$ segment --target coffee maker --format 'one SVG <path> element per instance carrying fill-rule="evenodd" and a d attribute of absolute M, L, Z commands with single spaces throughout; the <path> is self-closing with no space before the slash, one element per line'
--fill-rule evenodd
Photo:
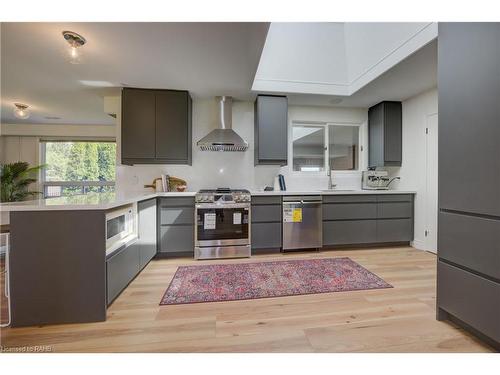
<path fill-rule="evenodd" d="M 370 169 L 362 172 L 362 190 L 388 190 L 390 183 L 395 180 L 401 177 L 395 177 L 391 179 L 388 176 L 388 171 Z"/>

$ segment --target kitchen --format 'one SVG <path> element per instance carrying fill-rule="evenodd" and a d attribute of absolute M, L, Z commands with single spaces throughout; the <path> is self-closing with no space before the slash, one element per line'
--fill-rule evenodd
<path fill-rule="evenodd" d="M 145 315 L 136 321 L 154 328 L 156 320 L 180 320 L 184 313 L 205 321 L 207 309 L 239 318 L 217 321 L 221 335 L 252 336 L 246 330 L 259 332 L 255 339 L 274 342 L 268 348 L 231 341 L 245 351 L 326 351 L 389 350 L 393 344 L 401 351 L 438 351 L 446 338 L 458 343 L 448 351 L 498 351 L 498 256 L 495 250 L 498 193 L 480 186 L 488 203 L 471 201 L 468 191 L 478 183 L 453 167 L 463 140 L 452 138 L 455 130 L 446 124 L 461 122 L 453 101 L 463 100 L 464 111 L 472 108 L 458 93 L 462 83 L 453 75 L 455 47 L 461 38 L 483 38 L 483 49 L 499 31 L 497 26 L 425 23 L 401 24 L 320 24 L 238 23 L 229 25 L 154 25 L 166 34 L 185 32 L 235 36 L 215 43 L 228 44 L 212 64 L 201 63 L 214 53 L 196 55 L 198 63 L 184 69 L 205 69 L 214 81 L 171 80 L 170 85 L 155 82 L 154 72 L 140 84 L 128 84 L 98 89 L 106 126 L 89 123 L 85 133 L 72 124 L 64 135 L 53 133 L 50 122 L 36 130 L 33 122 L 2 120 L 3 159 L 36 154 L 33 166 L 50 160 L 51 144 L 94 141 L 116 143 L 116 172 L 111 191 L 64 196 L 65 184 L 46 178 L 54 171 L 49 162 L 43 181 L 43 192 L 59 191 L 60 197 L 2 203 L 2 222 L 9 230 L 8 272 L 10 328 L 2 329 L 2 336 L 10 346 L 31 340 L 18 333 L 33 326 L 32 339 L 57 324 L 71 323 L 90 330 L 94 324 L 114 324 L 135 314 L 134 304 L 143 305 Z M 357 66 L 348 58 L 332 61 L 331 51 L 314 42 L 320 34 L 339 44 L 351 41 L 350 52 L 368 48 L 353 42 L 357 33 L 366 33 L 372 26 L 391 35 L 400 32 L 398 55 L 379 48 L 385 64 L 367 65 L 351 86 L 322 87 L 320 78 L 332 81 Z M 202 333 L 176 327 L 192 341 L 205 340 L 201 350 L 192 342 L 159 339 L 157 348 L 135 337 L 131 347 L 117 339 L 113 347 L 93 337 L 80 343 L 76 336 L 54 346 L 61 351 L 232 351 L 222 338 L 213 344 Z M 306 315 L 323 314 L 336 303 L 362 320 L 367 309 L 379 308 L 375 316 L 397 332 L 366 347 L 366 337 L 352 338 L 348 323 L 342 332 L 328 325 L 324 334 Z M 307 305 L 304 324 L 307 340 L 290 329 L 262 336 L 258 323 L 252 328 L 237 325 L 246 315 L 233 309 L 257 309 L 257 316 L 273 310 L 272 300 L 286 300 L 284 314 L 292 314 L 301 302 Z M 495 149 L 488 142 L 478 155 L 463 162 L 472 176 L 493 183 L 498 176 L 476 169 L 479 162 L 493 172 L 499 161 L 492 156 Z M 80 41 L 103 30 L 102 39 L 128 29 L 145 36 L 152 30 L 148 26 L 99 24 L 86 25 L 88 33 L 70 35 Z M 298 63 L 281 70 L 282 63 L 311 50 L 337 68 L 334 74 L 312 61 L 306 70 Z M 471 257 L 460 241 L 470 246 L 474 236 L 456 232 L 456 226 L 470 226 L 485 235 L 480 259 Z M 24 28 L 42 28 L 46 25 L 1 25 L 11 70 L 16 57 L 8 42 Z M 499 134 L 484 122 L 498 123 L 498 113 L 485 111 L 475 115 L 485 133 L 477 133 L 462 125 L 470 137 Z M 245 79 L 240 80 L 241 70 L 229 71 L 224 79 L 215 67 L 227 59 L 226 66 L 243 66 Z M 170 49 L 190 55 L 189 36 L 177 45 L 171 41 Z M 475 308 L 470 307 L 457 292 L 471 287 Z M 179 72 L 178 60 L 164 56 L 175 75 Z M 480 87 L 476 93 L 498 98 L 497 85 L 485 94 Z M 28 137 L 36 137 L 37 154 L 30 146 Z M 407 305 L 400 300 L 406 289 L 411 300 Z M 411 315 L 416 315 L 420 330 L 416 333 Z M 297 48 L 278 50 L 275 46 L 291 44 Z M 60 24 L 46 26 L 61 35 Z M 394 313 L 397 319 L 386 323 L 383 317 Z M 466 58 L 456 71 L 470 68 Z M 457 188 L 458 179 L 463 177 L 465 188 Z M 339 341 L 334 336 L 341 335 L 351 346 Z M 292 36 L 306 35 L 301 44 Z M 87 133 L 98 127 L 101 135 Z M 286 275 L 268 281 L 269 275 Z M 338 281 L 329 272 L 342 274 Z M 84 43 L 75 49 L 86 52 Z M 321 273 L 333 279 L 326 283 Z M 437 170 L 438 141 L 440 165 Z M 385 347 L 384 340 L 394 340 Z"/>

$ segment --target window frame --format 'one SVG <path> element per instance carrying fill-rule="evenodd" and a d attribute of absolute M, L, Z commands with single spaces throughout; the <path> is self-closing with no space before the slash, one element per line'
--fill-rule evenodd
<path fill-rule="evenodd" d="M 329 136 L 330 126 L 341 126 L 358 127 L 358 148 L 357 152 L 358 168 L 350 170 L 336 170 L 332 169 L 331 172 L 337 174 L 359 173 L 362 169 L 363 136 L 363 124 L 356 122 L 335 122 L 313 121 L 300 121 L 294 120 L 290 122 L 291 128 L 289 139 L 289 154 L 290 156 L 288 162 L 290 175 L 306 177 L 305 176 L 313 177 L 316 176 L 328 176 L 329 142 Z M 324 127 L 324 163 L 322 171 L 295 171 L 293 165 L 294 158 L 293 137 L 293 126 L 316 127 Z"/>
<path fill-rule="evenodd" d="M 46 181 L 46 170 L 44 167 L 40 172 L 40 187 L 44 199 L 57 198 L 63 195 L 52 197 L 46 195 L 46 187 L 53 186 L 58 186 L 65 187 L 63 186 L 81 187 L 83 192 L 75 195 L 83 195 L 88 193 L 85 192 L 85 187 L 94 187 L 115 186 L 116 180 L 116 166 L 118 165 L 115 158 L 115 177 L 113 181 Z M 49 142 L 86 142 L 95 143 L 99 142 L 112 143 L 116 143 L 116 139 L 104 137 L 102 138 L 79 138 L 52 137 L 48 138 L 42 138 L 39 140 L 40 152 L 40 160 L 42 165 L 46 165 L 46 144 Z"/>

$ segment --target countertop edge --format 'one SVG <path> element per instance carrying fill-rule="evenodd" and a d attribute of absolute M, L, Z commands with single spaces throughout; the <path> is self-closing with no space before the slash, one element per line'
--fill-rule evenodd
<path fill-rule="evenodd" d="M 131 195 L 127 197 L 119 198 L 112 202 L 107 202 L 91 204 L 73 204 L 47 205 L 40 203 L 30 204 L 27 202 L 19 204 L 5 204 L 0 205 L 0 212 L 41 211 L 53 211 L 76 210 L 110 210 L 124 205 L 160 197 L 194 197 L 196 192 L 162 192 L 158 193 L 146 193 L 143 195 Z M 251 191 L 251 196 L 275 196 L 298 195 L 370 195 L 393 194 L 416 194 L 416 191 L 393 190 L 349 190 L 327 191 L 313 191 Z"/>

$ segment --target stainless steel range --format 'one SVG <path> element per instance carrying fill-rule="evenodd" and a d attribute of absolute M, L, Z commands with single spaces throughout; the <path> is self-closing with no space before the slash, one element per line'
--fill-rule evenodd
<path fill-rule="evenodd" d="M 251 204 L 251 196 L 249 190 L 234 190 L 227 188 L 219 188 L 214 190 L 200 190 L 195 197 L 195 218 L 197 224 L 195 228 L 195 259 L 207 259 L 226 258 L 251 257 L 250 226 Z"/>

